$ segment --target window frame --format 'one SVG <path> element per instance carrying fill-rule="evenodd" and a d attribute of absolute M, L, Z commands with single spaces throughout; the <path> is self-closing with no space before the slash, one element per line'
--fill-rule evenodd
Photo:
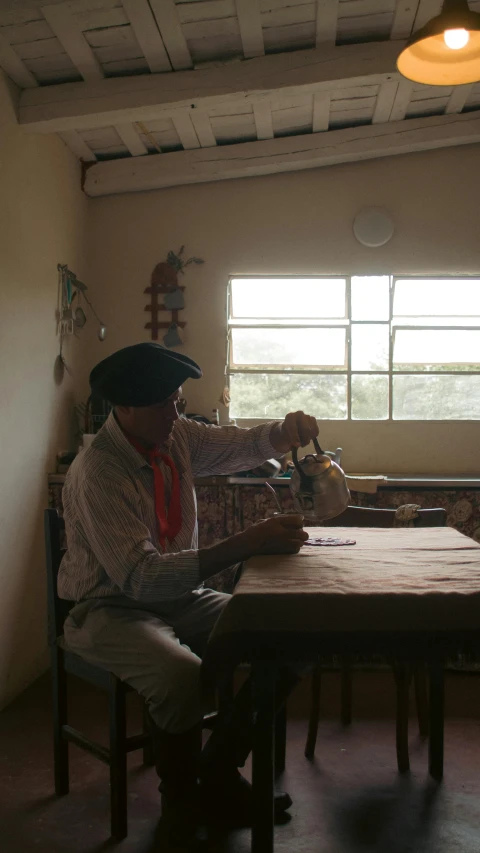
<path fill-rule="evenodd" d="M 480 419 L 427 419 L 393 418 L 393 377 L 404 375 L 429 376 L 465 375 L 472 376 L 480 375 L 480 369 L 467 371 L 453 370 L 394 370 L 393 363 L 395 332 L 402 330 L 480 331 L 480 325 L 406 325 L 393 323 L 393 311 L 396 281 L 412 280 L 439 281 L 480 280 L 480 275 L 441 275 L 391 274 L 383 273 L 357 274 L 298 274 L 294 275 L 230 274 L 228 281 L 226 307 L 227 319 L 225 383 L 230 391 L 230 376 L 237 374 L 297 374 L 346 376 L 347 413 L 345 418 L 334 418 L 335 422 L 398 423 L 478 423 Z M 345 318 L 339 318 L 337 322 L 308 322 L 309 318 L 296 318 L 289 322 L 246 322 L 256 318 L 245 318 L 240 322 L 231 316 L 232 294 L 232 280 L 237 279 L 279 279 L 292 280 L 305 278 L 324 280 L 338 279 L 345 282 Z M 280 328 L 284 329 L 317 328 L 345 328 L 346 367 L 329 369 L 309 366 L 294 368 L 259 366 L 235 366 L 232 362 L 232 349 L 231 330 L 235 328 Z M 375 325 L 388 326 L 388 366 L 383 370 L 352 370 L 352 328 L 361 325 Z M 352 278 L 369 277 L 389 277 L 388 319 L 378 320 L 367 319 L 352 320 Z M 388 376 L 388 416 L 384 418 L 352 418 L 352 379 L 354 375 Z M 242 420 L 264 420 L 261 418 L 242 418 Z"/>

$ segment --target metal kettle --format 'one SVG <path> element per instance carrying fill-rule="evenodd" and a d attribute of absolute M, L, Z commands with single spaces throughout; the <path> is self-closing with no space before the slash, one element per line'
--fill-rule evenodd
<path fill-rule="evenodd" d="M 306 523 L 317 524 L 341 514 L 347 507 L 350 501 L 350 493 L 346 483 L 344 471 L 332 458 L 323 451 L 315 437 L 313 441 L 316 453 L 307 455 L 299 461 L 297 448 L 293 448 L 292 455 L 295 468 L 292 474 L 290 485 L 294 503 L 296 509 L 303 513 Z"/>

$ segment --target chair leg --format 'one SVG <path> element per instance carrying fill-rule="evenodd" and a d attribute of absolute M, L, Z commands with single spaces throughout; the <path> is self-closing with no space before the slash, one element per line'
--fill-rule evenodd
<path fill-rule="evenodd" d="M 396 740 L 397 762 L 399 773 L 407 772 L 410 768 L 409 759 L 408 734 L 409 710 L 409 686 L 411 674 L 410 664 L 398 661 L 393 663 L 393 670 L 396 683 Z"/>
<path fill-rule="evenodd" d="M 275 753 L 275 775 L 277 776 L 283 773 L 285 769 L 286 759 L 287 720 L 287 708 L 285 703 L 277 713 L 275 723 L 275 743 L 274 747 Z"/>
<path fill-rule="evenodd" d="M 110 755 L 110 784 L 111 806 L 111 833 L 114 838 L 121 839 L 127 837 L 127 762 L 126 739 L 126 707 L 124 686 L 112 673 L 109 695 Z"/>
<path fill-rule="evenodd" d="M 427 685 L 427 670 L 424 661 L 415 663 L 413 672 L 414 676 L 414 683 L 418 723 L 420 735 L 424 737 L 428 736 L 429 730 L 429 719 Z"/>
<path fill-rule="evenodd" d="M 148 712 L 146 702 L 142 700 L 142 729 L 144 736 L 148 737 L 148 740 L 143 747 L 143 764 L 146 766 L 154 766 L 154 758 L 153 745 L 150 733 L 147 717 Z"/>
<path fill-rule="evenodd" d="M 66 795 L 69 791 L 69 749 L 68 742 L 62 736 L 62 730 L 67 721 L 67 678 L 63 663 L 63 656 L 62 651 L 56 644 L 52 649 L 52 689 L 53 711 L 54 747 L 54 773 L 55 791 L 57 795 Z"/>
<path fill-rule="evenodd" d="M 319 663 L 313 671 L 311 681 L 311 704 L 307 737 L 304 754 L 307 758 L 312 759 L 314 755 L 318 731 L 318 726 L 320 710 L 321 678 L 321 668 Z"/>
<path fill-rule="evenodd" d="M 350 725 L 352 718 L 352 688 L 353 672 L 350 658 L 347 656 L 343 656 L 341 666 L 341 720 L 343 725 Z"/>
<path fill-rule="evenodd" d="M 444 756 L 444 667 L 442 659 L 435 659 L 429 662 L 429 683 L 430 703 L 429 707 L 430 719 L 429 764 L 429 771 L 431 776 L 439 782 L 442 778 L 443 774 Z"/>

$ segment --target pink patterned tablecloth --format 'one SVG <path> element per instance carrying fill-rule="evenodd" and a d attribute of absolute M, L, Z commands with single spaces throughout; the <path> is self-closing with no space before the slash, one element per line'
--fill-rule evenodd
<path fill-rule="evenodd" d="M 390 636 L 408 644 L 409 638 L 438 636 L 454 646 L 458 638 L 467 635 L 480 636 L 480 544 L 450 528 L 338 528 L 334 536 L 355 538 L 356 545 L 337 547 L 319 547 L 304 545 L 297 555 L 256 556 L 250 559 L 230 601 L 216 624 L 208 645 L 204 667 L 207 672 L 246 659 L 257 649 L 278 649 L 303 646 L 306 652 L 325 641 L 333 647 L 347 636 L 355 636 L 360 646 L 362 637 L 378 636 L 379 652 Z M 311 536 L 329 536 L 331 528 L 311 528 Z"/>

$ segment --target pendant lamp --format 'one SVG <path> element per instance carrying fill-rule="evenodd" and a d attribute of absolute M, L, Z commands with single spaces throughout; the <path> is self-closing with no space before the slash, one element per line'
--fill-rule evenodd
<path fill-rule="evenodd" d="M 411 36 L 397 59 L 397 69 L 403 76 L 412 81 L 429 85 L 448 86 L 465 84 L 480 81 L 480 14 L 470 11 L 467 0 L 445 0 L 441 13 L 432 19 Z"/>

